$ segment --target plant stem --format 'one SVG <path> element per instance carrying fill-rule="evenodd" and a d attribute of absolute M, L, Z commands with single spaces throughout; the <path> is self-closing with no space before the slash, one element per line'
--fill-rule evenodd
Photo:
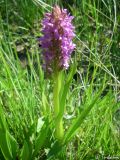
<path fill-rule="evenodd" d="M 60 103 L 59 101 L 60 97 L 59 99 L 60 95 L 61 83 L 61 74 L 60 72 L 56 72 L 54 76 L 54 87 L 53 94 L 54 108 L 55 122 L 55 136 L 58 140 L 62 141 L 61 140 L 63 137 L 64 133 L 63 124 L 63 120 L 62 122 L 63 117 L 58 117 L 58 115 L 60 111 Z"/>

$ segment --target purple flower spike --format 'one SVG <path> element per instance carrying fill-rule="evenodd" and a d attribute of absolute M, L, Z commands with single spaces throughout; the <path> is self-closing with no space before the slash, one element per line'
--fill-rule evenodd
<path fill-rule="evenodd" d="M 69 62 L 71 55 L 71 54 L 75 47 L 75 44 L 73 44 L 72 40 L 75 35 L 74 32 L 74 27 L 71 22 L 72 22 L 73 16 L 71 16 L 68 14 L 66 9 L 60 9 L 59 6 L 55 6 L 52 11 L 52 13 L 47 13 L 46 12 L 45 17 L 42 22 L 42 28 L 43 38 L 42 36 L 39 40 L 43 51 L 44 64 L 44 68 L 45 70 L 50 72 L 57 71 L 64 69 L 67 69 L 69 66 Z"/>

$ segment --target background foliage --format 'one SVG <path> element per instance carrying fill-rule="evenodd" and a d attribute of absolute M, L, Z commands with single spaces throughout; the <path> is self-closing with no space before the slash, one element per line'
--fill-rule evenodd
<path fill-rule="evenodd" d="M 120 157 L 120 83 L 120 33 L 120 3 L 116 0 L 100 0 L 96 1 L 90 0 L 47 0 L 43 1 L 39 0 L 2 0 L 0 3 L 0 149 L 0 159 L 3 160 L 20 159 L 24 160 L 37 159 L 89 159 L 103 159 L 108 156 L 113 157 Z M 74 15 L 74 24 L 76 28 L 76 33 L 75 42 L 77 47 L 72 57 L 71 63 L 72 65 L 77 64 L 77 70 L 73 77 L 66 100 L 66 109 L 64 117 L 64 124 L 66 131 L 65 138 L 66 142 L 64 146 L 60 146 L 56 141 L 54 137 L 54 124 L 52 120 L 53 115 L 52 104 L 52 84 L 43 72 L 41 66 L 42 61 L 41 56 L 41 50 L 38 46 L 37 38 L 41 36 L 41 21 L 45 12 L 50 11 L 52 6 L 57 3 L 62 7 L 67 8 L 72 15 Z M 72 72 L 71 68 L 65 73 L 65 77 L 68 77 Z M 70 126 L 74 126 L 73 128 L 69 130 Z M 102 87 L 102 94 L 99 93 Z"/>

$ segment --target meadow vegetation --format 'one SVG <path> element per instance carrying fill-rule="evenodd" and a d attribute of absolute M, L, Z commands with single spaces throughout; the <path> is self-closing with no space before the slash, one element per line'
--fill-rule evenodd
<path fill-rule="evenodd" d="M 120 5 L 119 0 L 43 0 L 2 0 L 0 3 L 0 160 L 13 160 L 17 159 L 24 160 L 58 160 L 91 160 L 98 159 L 102 160 L 116 157 L 116 159 L 120 159 Z M 60 145 L 54 136 L 55 129 L 53 107 L 53 84 L 52 79 L 48 78 L 42 67 L 42 52 L 41 48 L 38 44 L 38 38 L 42 35 L 41 30 L 41 22 L 46 12 L 50 12 L 52 8 L 55 4 L 67 9 L 74 17 L 73 23 L 75 27 L 75 34 L 74 43 L 76 44 L 76 48 L 72 55 L 69 69 L 64 74 L 65 83 L 62 86 L 62 93 L 67 93 L 64 98 L 61 99 L 63 105 L 65 102 L 66 107 L 63 118 L 65 131 L 63 141 Z M 63 101 L 65 97 L 66 102 Z"/>

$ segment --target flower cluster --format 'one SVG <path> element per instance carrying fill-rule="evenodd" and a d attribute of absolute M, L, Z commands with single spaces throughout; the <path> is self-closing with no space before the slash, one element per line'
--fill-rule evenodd
<path fill-rule="evenodd" d="M 73 37 L 75 36 L 74 31 L 74 27 L 71 22 L 72 22 L 73 16 L 70 16 L 70 14 L 67 14 L 67 10 L 65 9 L 60 9 L 59 6 L 55 6 L 52 11 L 52 13 L 46 13 L 44 18 L 42 22 L 42 30 L 43 36 L 39 39 L 41 46 L 43 50 L 44 65 L 44 69 L 47 71 L 52 72 L 57 70 L 66 69 L 69 67 L 69 62 L 71 54 L 75 47 L 75 45 L 72 41 Z"/>

